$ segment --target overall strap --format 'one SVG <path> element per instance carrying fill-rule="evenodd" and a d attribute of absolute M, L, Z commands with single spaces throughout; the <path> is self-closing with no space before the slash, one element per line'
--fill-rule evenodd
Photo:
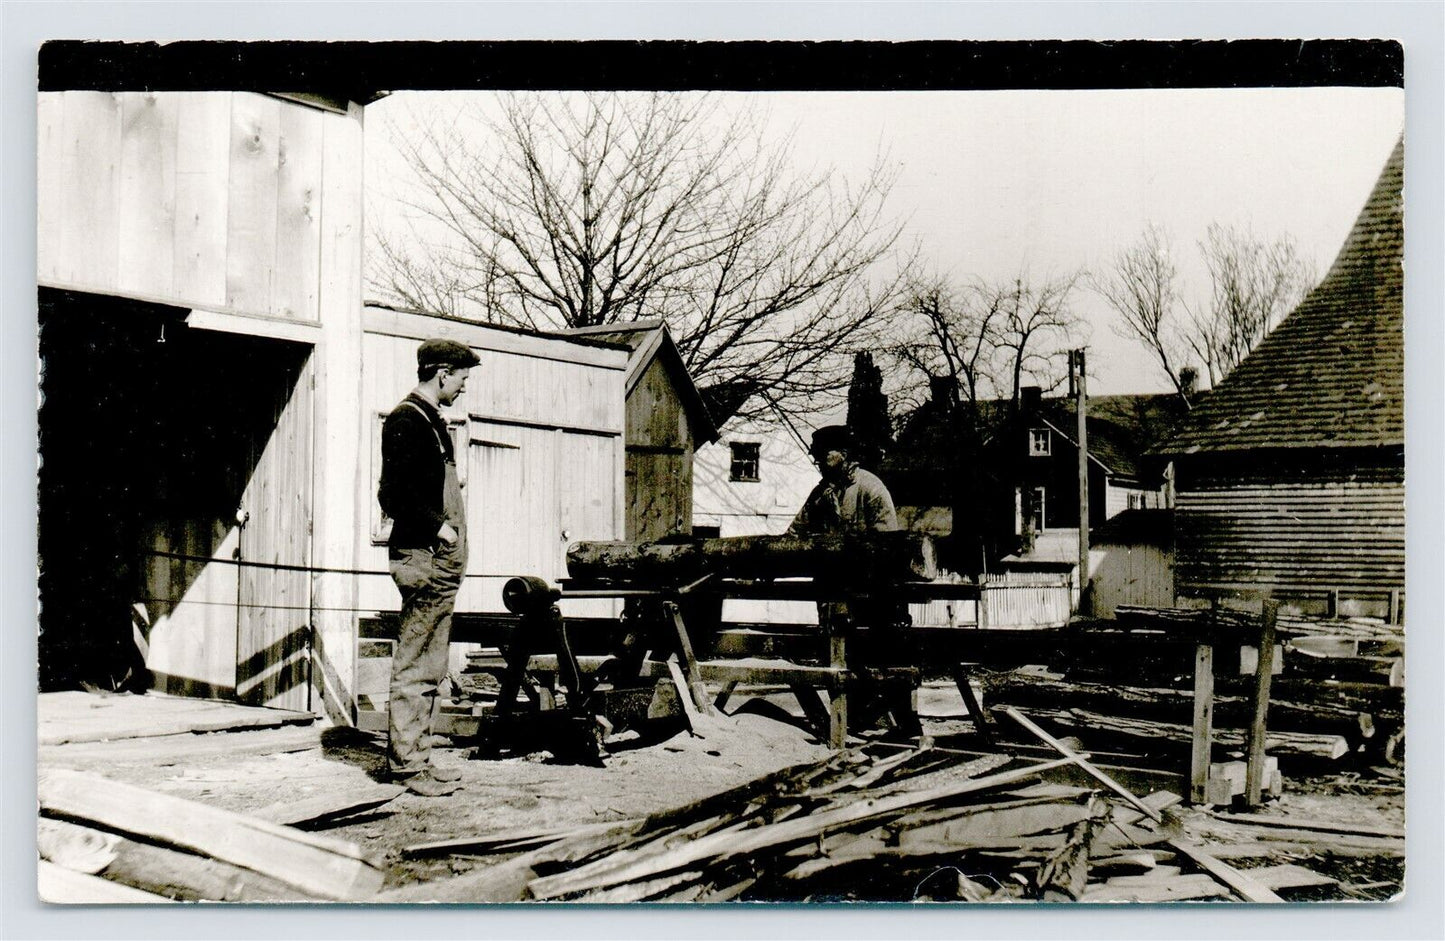
<path fill-rule="evenodd" d="M 417 404 L 405 398 L 400 404 L 405 405 L 410 407 L 423 416 L 429 426 L 437 438 L 439 449 L 439 453 L 445 456 L 447 453 L 447 449 L 441 437 L 441 433 L 437 431 L 435 424 L 431 421 L 431 416 Z"/>

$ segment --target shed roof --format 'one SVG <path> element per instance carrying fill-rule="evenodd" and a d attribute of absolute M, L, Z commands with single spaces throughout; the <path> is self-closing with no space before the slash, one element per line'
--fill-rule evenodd
<path fill-rule="evenodd" d="M 631 352 L 624 386 L 629 395 L 655 359 L 659 357 L 675 384 L 699 446 L 717 440 L 718 429 L 677 348 L 664 322 L 660 320 L 641 320 L 625 323 L 614 323 L 564 330 L 563 335 L 581 337 L 625 345 Z"/>
<path fill-rule="evenodd" d="M 1182 430 L 1159 451 L 1169 455 L 1268 449 L 1402 446 L 1404 438 L 1403 247 L 1403 141 L 1397 143 L 1351 231 L 1325 278 L 1190 416 Z"/>

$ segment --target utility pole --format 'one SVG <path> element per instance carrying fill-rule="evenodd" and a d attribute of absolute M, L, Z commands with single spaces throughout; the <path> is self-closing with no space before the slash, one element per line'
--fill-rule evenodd
<path fill-rule="evenodd" d="M 1092 600 L 1090 591 L 1089 556 L 1090 539 L 1089 530 L 1088 446 L 1086 420 L 1086 382 L 1085 349 L 1071 350 L 1069 357 L 1070 373 L 1070 384 L 1076 397 L 1078 455 L 1079 535 L 1078 549 L 1079 567 L 1079 613 L 1085 615 L 1092 614 Z"/>

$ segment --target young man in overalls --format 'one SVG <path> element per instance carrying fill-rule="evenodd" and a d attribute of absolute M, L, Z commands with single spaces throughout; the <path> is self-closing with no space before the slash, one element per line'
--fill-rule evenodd
<path fill-rule="evenodd" d="M 417 351 L 418 385 L 390 412 L 383 425 L 381 478 L 377 497 L 383 511 L 393 522 L 389 543 L 389 570 L 401 594 L 401 625 L 394 653 L 390 690 L 388 762 L 391 775 L 413 793 L 432 798 L 457 791 L 460 771 L 433 765 L 430 746 L 439 688 L 446 675 L 453 609 L 467 562 L 466 516 L 452 441 L 439 407 L 451 405 L 464 392 L 470 369 L 480 362 L 473 350 L 451 339 L 424 340 Z"/>

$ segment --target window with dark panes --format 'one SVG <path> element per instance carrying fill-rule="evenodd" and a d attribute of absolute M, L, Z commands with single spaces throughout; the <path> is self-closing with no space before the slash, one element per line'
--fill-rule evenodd
<path fill-rule="evenodd" d="M 1049 431 L 1045 428 L 1030 429 L 1029 440 L 1029 452 L 1031 456 L 1048 456 L 1051 452 Z"/>
<path fill-rule="evenodd" d="M 755 442 L 731 442 L 731 457 L 730 480 L 735 481 L 759 481 L 759 471 L 760 444 Z"/>

